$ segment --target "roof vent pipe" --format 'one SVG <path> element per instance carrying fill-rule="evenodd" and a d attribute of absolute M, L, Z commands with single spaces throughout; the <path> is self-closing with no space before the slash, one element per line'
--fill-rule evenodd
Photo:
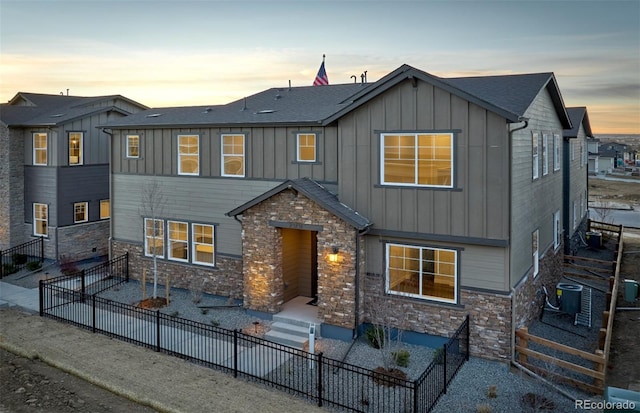
<path fill-rule="evenodd" d="M 243 109 L 242 107 L 241 111 L 246 111 L 247 109 L 247 100 L 246 96 L 243 100 Z"/>
<path fill-rule="evenodd" d="M 365 81 L 365 74 L 363 73 L 360 75 L 361 79 L 361 83 L 363 83 L 364 85 Z"/>
<path fill-rule="evenodd" d="M 364 83 L 367 83 L 367 72 L 365 69 L 364 74 Z"/>
<path fill-rule="evenodd" d="M 354 84 L 357 83 L 357 77 L 354 75 L 352 75 L 349 77 L 354 79 Z"/>

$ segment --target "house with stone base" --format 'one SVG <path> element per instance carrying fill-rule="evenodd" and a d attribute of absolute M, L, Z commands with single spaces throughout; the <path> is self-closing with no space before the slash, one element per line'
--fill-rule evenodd
<path fill-rule="evenodd" d="M 322 336 L 351 340 L 378 317 L 373 305 L 387 309 L 410 340 L 439 344 L 470 315 L 472 355 L 505 360 L 511 357 L 512 330 L 537 317 L 542 309 L 541 285 L 553 289 L 562 272 L 563 240 L 563 131 L 572 128 L 554 73 L 458 78 L 441 78 L 405 64 L 377 81 L 323 86 L 275 87 L 224 105 L 151 109 L 101 125 L 111 140 L 111 256 L 129 253 L 130 273 L 136 278 L 151 270 L 155 256 L 160 277 L 170 276 L 172 286 L 186 288 L 199 282 L 206 292 L 241 300 L 248 312 L 266 318 L 276 317 L 291 301 L 301 298 L 313 305 Z M 141 196 L 153 189 L 157 203 Z M 130 154 L 132 144 L 139 148 L 136 157 Z"/>
<path fill-rule="evenodd" d="M 148 107 L 118 95 L 86 97 L 18 92 L 8 103 L 0 105 L 0 251 L 21 244 L 37 237 L 44 237 L 44 253 L 46 258 L 57 260 L 63 256 L 70 260 L 77 260 L 108 254 L 110 212 L 109 179 L 109 136 L 97 128 L 99 124 L 143 110 Z"/>

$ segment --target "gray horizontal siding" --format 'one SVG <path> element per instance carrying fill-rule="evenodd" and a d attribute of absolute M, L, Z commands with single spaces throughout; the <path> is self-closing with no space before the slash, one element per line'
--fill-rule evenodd
<path fill-rule="evenodd" d="M 48 204 L 49 222 L 49 226 L 58 226 L 57 215 L 56 188 L 57 168 L 40 166 L 25 166 L 25 197 L 24 210 L 25 222 L 29 223 L 33 223 L 33 203 L 37 203 Z"/>

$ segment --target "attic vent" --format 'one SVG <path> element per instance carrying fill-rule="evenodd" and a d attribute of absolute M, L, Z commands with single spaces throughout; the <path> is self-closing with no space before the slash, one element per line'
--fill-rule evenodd
<path fill-rule="evenodd" d="M 153 113 L 155 114 L 150 114 L 145 117 L 152 118 L 153 118 L 161 116 L 163 114 L 157 113 Z"/>
<path fill-rule="evenodd" d="M 210 113 L 212 110 L 213 109 L 209 107 L 207 108 L 202 112 L 205 113 Z"/>
<path fill-rule="evenodd" d="M 61 117 L 65 114 L 54 114 L 49 117 L 56 118 Z"/>
<path fill-rule="evenodd" d="M 255 113 L 258 114 L 268 114 L 276 112 L 277 111 L 269 109 L 267 110 L 261 110 Z"/>

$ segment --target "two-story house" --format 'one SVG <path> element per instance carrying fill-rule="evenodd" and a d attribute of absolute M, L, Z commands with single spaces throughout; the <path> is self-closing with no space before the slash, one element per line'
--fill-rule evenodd
<path fill-rule="evenodd" d="M 103 125 L 112 136 L 111 155 L 112 255 L 130 252 L 131 275 L 139 277 L 156 255 L 161 275 L 170 275 L 174 286 L 188 287 L 193 280 L 205 281 L 205 292 L 243 299 L 244 308 L 265 317 L 278 313 L 289 300 L 302 296 L 314 301 L 323 336 L 351 339 L 374 317 L 371 306 L 381 304 L 398 315 L 399 327 L 415 333 L 412 337 L 429 341 L 451 333 L 466 315 L 471 315 L 471 353 L 500 360 L 510 358 L 512 327 L 525 323 L 541 312 L 540 284 L 554 286 L 561 273 L 563 185 L 563 130 L 572 128 L 553 73 L 444 79 L 404 64 L 375 83 L 273 88 L 225 105 L 150 109 Z M 156 193 L 155 203 L 143 194 Z"/>
<path fill-rule="evenodd" d="M 122 96 L 83 97 L 19 92 L 7 103 L 0 106 L 0 208 L 0 250 L 28 241 L 33 237 L 44 237 L 45 258 L 57 260 L 63 255 L 72 261 L 108 253 L 110 205 L 109 186 L 109 136 L 95 126 L 148 108 Z"/>
<path fill-rule="evenodd" d="M 564 234 L 564 254 L 571 254 L 571 249 L 579 246 L 580 238 L 576 235 L 579 227 L 587 216 L 588 204 L 588 160 L 589 156 L 588 139 L 594 139 L 586 107 L 571 107 L 566 109 L 572 125 L 571 129 L 565 129 L 563 133 L 565 145 L 563 171 L 564 175 L 564 203 L 563 212 Z"/>

